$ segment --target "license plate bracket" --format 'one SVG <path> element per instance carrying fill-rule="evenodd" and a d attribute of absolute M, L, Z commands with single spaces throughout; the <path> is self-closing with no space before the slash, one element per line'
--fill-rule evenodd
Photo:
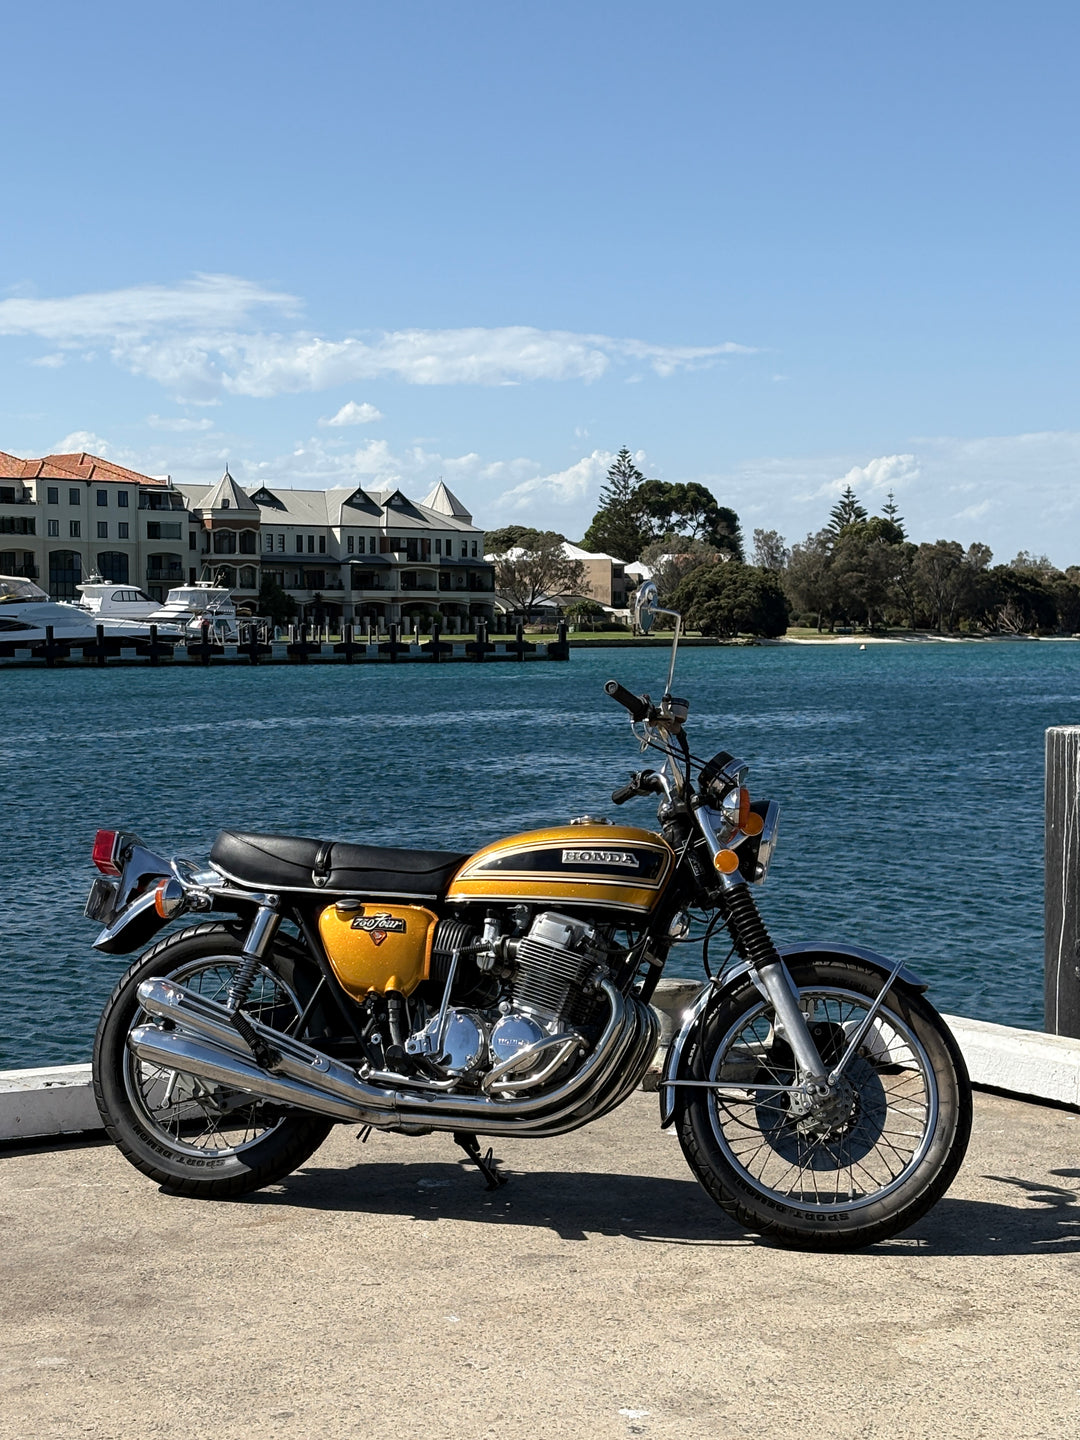
<path fill-rule="evenodd" d="M 115 916 L 119 887 L 117 883 L 102 876 L 94 880 L 87 898 L 83 916 L 107 926 Z"/>

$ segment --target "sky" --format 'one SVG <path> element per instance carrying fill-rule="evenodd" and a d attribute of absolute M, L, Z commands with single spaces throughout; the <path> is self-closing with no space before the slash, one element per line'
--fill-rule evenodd
<path fill-rule="evenodd" d="M 399 486 L 418 499 L 442 476 L 486 528 L 517 522 L 582 535 L 615 451 L 627 445 L 645 475 L 706 484 L 743 522 L 797 539 L 821 526 L 846 483 L 876 513 L 891 489 L 913 539 L 983 540 L 1005 562 L 1021 549 L 1080 564 L 1077 86 L 1080 8 L 1073 3 L 837 3 L 545 0 L 546 4 L 243 0 L 164 7 L 103 1 L 19 6 L 3 3 L 4 105 L 0 114 L 0 449 L 27 456 L 81 448 L 149 473 L 211 484 L 227 465 L 242 484 Z"/>

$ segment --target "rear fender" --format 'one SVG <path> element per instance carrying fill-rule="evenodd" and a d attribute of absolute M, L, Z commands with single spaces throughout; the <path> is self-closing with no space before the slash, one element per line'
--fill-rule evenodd
<path fill-rule="evenodd" d="M 659 1089 L 662 1128 L 667 1128 L 675 1118 L 676 1090 L 670 1082 L 684 1077 L 686 1069 L 685 1057 L 692 1046 L 692 1042 L 714 1003 L 751 969 L 749 962 L 743 962 L 725 975 L 722 989 L 707 983 L 684 1016 L 682 1026 L 669 1047 L 665 1061 Z M 780 949 L 779 954 L 784 961 L 856 959 L 885 979 L 892 973 L 894 963 L 877 953 L 859 946 L 821 942 L 805 942 Z M 904 965 L 898 972 L 894 984 L 903 986 L 917 993 L 925 993 L 928 984 Z"/>

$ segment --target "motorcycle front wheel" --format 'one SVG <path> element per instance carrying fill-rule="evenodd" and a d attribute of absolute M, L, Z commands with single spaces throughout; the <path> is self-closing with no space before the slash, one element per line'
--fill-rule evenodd
<path fill-rule="evenodd" d="M 844 1250 L 868 1246 L 906 1229 L 930 1209 L 951 1185 L 966 1152 L 973 1112 L 965 1063 L 951 1033 L 936 1011 L 914 991 L 893 987 L 825 1109 L 810 1108 L 798 1093 L 793 1054 L 775 1023 L 772 1005 L 747 981 L 718 1001 L 691 1051 L 685 1079 L 716 1082 L 718 1088 L 688 1087 L 677 1090 L 676 1128 L 688 1163 L 707 1192 L 743 1227 L 775 1241 L 805 1249 Z M 881 974 L 839 959 L 789 966 L 813 1038 L 826 1065 L 837 1063 L 883 985 Z"/>
<path fill-rule="evenodd" d="M 325 1118 L 262 1100 L 219 1083 L 139 1060 L 127 1047 L 128 1033 L 151 1018 L 139 1007 L 137 991 L 144 979 L 159 977 L 171 979 L 222 1003 L 241 960 L 241 936 L 222 923 L 207 923 L 167 937 L 137 959 L 115 987 L 99 1022 L 93 1052 L 93 1082 L 96 1101 L 109 1136 L 133 1166 L 171 1191 L 201 1198 L 233 1198 L 277 1181 L 303 1164 L 324 1140 L 334 1124 Z M 309 964 L 280 944 L 257 969 L 245 1012 L 275 1029 L 289 1030 L 300 1018 L 317 980 Z"/>

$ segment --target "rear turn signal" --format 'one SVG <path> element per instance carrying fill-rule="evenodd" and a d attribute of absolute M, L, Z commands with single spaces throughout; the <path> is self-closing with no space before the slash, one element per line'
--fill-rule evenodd
<path fill-rule="evenodd" d="M 122 873 L 116 858 L 120 832 L 108 830 L 99 830 L 95 836 L 92 852 L 92 862 L 103 875 L 118 876 Z"/>
<path fill-rule="evenodd" d="M 155 910 L 162 919 L 171 919 L 179 910 L 184 898 L 183 888 L 174 877 L 166 877 L 161 880 L 155 888 L 154 897 Z"/>

